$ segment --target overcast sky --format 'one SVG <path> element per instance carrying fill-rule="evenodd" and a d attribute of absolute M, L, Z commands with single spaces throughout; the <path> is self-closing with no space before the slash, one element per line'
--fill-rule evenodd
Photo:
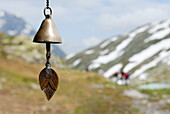
<path fill-rule="evenodd" d="M 53 10 L 53 19 L 61 36 L 63 41 L 63 45 L 60 45 L 67 54 L 71 53 L 75 53 L 94 45 L 112 36 L 120 34 L 131 31 L 137 27 L 147 23 L 155 21 L 159 21 L 170 18 L 170 0 L 50 0 L 50 5 Z M 45 6 L 45 0 L 0 0 L 0 9 L 16 14 L 22 17 L 29 23 L 37 30 L 40 26 L 40 24 L 44 18 L 42 11 Z"/>

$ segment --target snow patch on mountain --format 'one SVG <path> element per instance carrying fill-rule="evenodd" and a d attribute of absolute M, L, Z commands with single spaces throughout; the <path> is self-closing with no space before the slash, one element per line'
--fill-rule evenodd
<path fill-rule="evenodd" d="M 168 39 L 166 39 L 159 42 L 153 45 L 152 45 L 148 48 L 139 53 L 134 55 L 129 59 L 130 63 L 126 65 L 126 67 L 124 69 L 125 72 L 128 72 L 141 63 L 153 56 L 160 51 L 165 49 L 165 50 L 170 48 L 170 38 Z"/>
<path fill-rule="evenodd" d="M 76 60 L 73 64 L 74 67 L 78 65 L 81 61 L 81 59 L 77 59 L 79 60 Z"/>
<path fill-rule="evenodd" d="M 170 28 L 169 27 L 165 29 L 155 33 L 153 35 L 143 41 L 147 43 L 148 42 L 154 40 L 162 39 L 163 38 L 169 34 L 170 34 Z"/>
<path fill-rule="evenodd" d="M 148 74 L 146 73 L 144 73 L 140 75 L 139 78 L 141 80 L 147 80 Z"/>
<path fill-rule="evenodd" d="M 142 27 L 133 32 L 129 35 L 129 38 L 128 38 L 119 44 L 114 51 L 107 55 L 101 56 L 100 55 L 97 59 L 93 60 L 93 63 L 107 64 L 108 63 L 115 60 L 117 58 L 124 54 L 124 53 L 123 49 L 127 47 L 128 45 L 138 33 L 145 31 L 147 29 L 148 29 L 149 26 L 146 26 Z"/>
<path fill-rule="evenodd" d="M 89 50 L 84 53 L 87 55 L 89 55 L 94 53 L 96 51 L 92 50 Z"/>
<path fill-rule="evenodd" d="M 90 70 L 95 69 L 101 66 L 102 65 L 98 63 L 94 63 L 88 66 L 89 71 Z"/>
<path fill-rule="evenodd" d="M 110 39 L 110 42 L 114 42 L 114 41 L 118 40 L 118 37 L 114 37 Z"/>
<path fill-rule="evenodd" d="M 12 36 L 13 36 L 18 33 L 17 32 L 16 30 L 9 30 L 7 33 Z"/>
<path fill-rule="evenodd" d="M 158 57 L 157 57 L 152 61 L 147 64 L 144 65 L 133 73 L 131 76 L 131 78 L 133 78 L 143 73 L 147 70 L 156 66 L 157 66 L 157 64 L 167 56 L 170 54 L 169 52 L 165 51 L 164 51 L 160 53 Z"/>
<path fill-rule="evenodd" d="M 106 41 L 100 45 L 100 48 L 104 48 L 109 44 L 112 42 L 116 41 L 118 38 L 119 37 L 114 37 Z"/>
<path fill-rule="evenodd" d="M 24 30 L 21 32 L 24 34 L 28 34 L 32 31 L 32 27 L 28 24 L 26 24 Z"/>
<path fill-rule="evenodd" d="M 165 21 L 161 24 L 158 22 L 157 22 L 154 24 L 152 24 L 154 27 L 148 31 L 150 32 L 148 33 L 152 34 L 158 31 L 158 30 L 168 28 L 170 24 L 170 19 Z"/>
<path fill-rule="evenodd" d="M 2 11 L 0 11 L 0 17 L 6 16 L 4 15 L 6 14 Z"/>
<path fill-rule="evenodd" d="M 107 41 L 103 43 L 100 47 L 103 48 L 109 44 L 110 42 L 108 39 Z"/>
<path fill-rule="evenodd" d="M 170 66 L 170 52 L 169 50 L 169 55 L 165 58 L 162 60 L 162 62 Z"/>
<path fill-rule="evenodd" d="M 93 63 L 104 64 L 106 64 L 112 61 L 114 61 L 114 60 L 122 55 L 123 55 L 124 52 L 120 52 L 120 50 L 118 50 L 118 47 L 116 50 L 107 55 L 101 56 L 100 55 L 97 59 L 93 60 Z"/>
<path fill-rule="evenodd" d="M 109 49 L 105 49 L 105 50 L 100 52 L 100 55 L 104 55 L 108 53 L 109 51 Z"/>
<path fill-rule="evenodd" d="M 64 58 L 67 60 L 68 60 L 75 56 L 75 54 L 73 53 L 68 55 Z"/>
<path fill-rule="evenodd" d="M 121 63 L 116 65 L 115 65 L 109 69 L 109 70 L 104 73 L 104 77 L 107 78 L 108 78 L 114 74 L 116 72 L 120 71 L 120 70 L 123 66 Z"/>

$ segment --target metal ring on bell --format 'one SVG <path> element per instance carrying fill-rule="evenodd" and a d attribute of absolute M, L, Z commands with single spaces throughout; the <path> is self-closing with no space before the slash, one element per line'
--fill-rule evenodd
<path fill-rule="evenodd" d="M 44 15 L 47 17 L 49 15 L 51 16 L 52 14 L 52 9 L 50 7 L 46 7 L 45 9 L 44 7 Z M 46 10 L 49 9 L 50 10 L 50 14 L 47 14 L 46 15 Z"/>

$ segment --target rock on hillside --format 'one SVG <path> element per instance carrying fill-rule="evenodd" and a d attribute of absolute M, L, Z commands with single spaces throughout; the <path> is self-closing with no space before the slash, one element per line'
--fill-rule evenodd
<path fill-rule="evenodd" d="M 19 57 L 30 63 L 45 64 L 46 60 L 45 59 L 45 46 L 44 46 L 40 44 L 33 43 L 31 39 L 27 37 L 23 36 L 10 36 L 0 33 L 0 56 L 4 56 L 9 58 L 13 58 L 11 57 L 15 56 Z M 52 55 L 51 60 L 52 58 L 52 64 L 57 67 L 63 67 L 63 66 L 60 60 L 57 56 Z"/>
<path fill-rule="evenodd" d="M 116 72 L 122 71 L 127 72 L 131 74 L 131 78 L 135 78 L 141 80 L 147 80 L 151 76 L 153 80 L 162 75 L 166 76 L 161 78 L 165 80 L 166 80 L 170 72 L 170 20 L 166 20 L 164 21 L 151 23 L 140 27 L 130 32 L 120 35 L 112 37 L 104 41 L 98 45 L 88 49 L 80 53 L 74 55 L 74 54 L 67 56 L 66 59 L 67 63 L 72 67 L 76 69 L 82 70 L 86 68 L 88 66 L 89 69 L 93 71 L 98 72 L 99 70 L 103 70 L 104 72 L 104 77 L 108 78 L 112 78 L 112 75 Z"/>

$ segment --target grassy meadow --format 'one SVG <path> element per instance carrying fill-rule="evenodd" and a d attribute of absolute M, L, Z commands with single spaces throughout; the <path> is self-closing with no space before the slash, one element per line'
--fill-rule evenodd
<path fill-rule="evenodd" d="M 59 76 L 60 81 L 58 89 L 51 100 L 47 102 L 45 95 L 41 90 L 38 83 L 38 76 L 44 65 L 31 64 L 23 61 L 23 60 L 16 57 L 9 58 L 7 57 L 0 57 L 0 113 L 9 114 L 16 114 L 20 113 L 33 114 L 83 114 L 134 114 L 138 113 L 141 114 L 145 113 L 145 111 L 139 107 L 144 105 L 141 104 L 135 105 L 134 101 L 139 101 L 142 99 L 135 99 L 128 97 L 123 94 L 125 90 L 131 89 L 135 87 L 119 86 L 113 83 L 106 80 L 100 75 L 91 72 L 87 73 L 83 72 L 66 69 L 56 69 Z M 155 97 L 155 91 L 149 91 L 144 90 L 140 91 L 153 97 L 146 100 L 147 102 L 153 101 L 156 102 L 160 100 L 164 94 L 169 96 L 169 92 L 160 91 L 156 91 L 158 93 Z M 168 105 L 162 107 L 167 110 Z M 145 100 L 147 99 L 143 99 L 141 100 Z"/>

